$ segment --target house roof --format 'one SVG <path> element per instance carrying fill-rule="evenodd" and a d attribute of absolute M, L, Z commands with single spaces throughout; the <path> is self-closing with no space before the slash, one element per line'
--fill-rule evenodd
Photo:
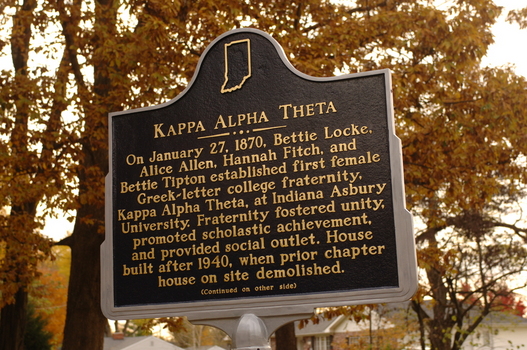
<path fill-rule="evenodd" d="M 311 320 L 301 329 L 298 328 L 298 322 L 296 322 L 296 327 L 295 331 L 297 336 L 305 336 L 318 335 L 326 333 L 333 333 L 336 327 L 341 323 L 345 321 L 346 317 L 341 315 L 337 317 L 329 320 L 321 317 L 318 323 L 314 324 Z"/>
<path fill-rule="evenodd" d="M 527 326 L 527 319 L 523 317 L 507 312 L 492 312 L 485 317 L 482 323 L 486 324 L 499 325 L 497 324 L 506 325 L 510 325 Z"/>
<path fill-rule="evenodd" d="M 527 318 L 517 315 L 507 310 L 503 311 L 498 311 L 494 310 L 484 317 L 482 324 L 493 325 L 504 325 L 502 326 L 512 325 L 527 326 Z M 432 301 L 425 301 L 422 305 L 424 310 L 429 314 L 433 315 Z M 478 316 L 481 311 L 477 306 L 473 310 L 469 311 L 468 316 L 469 318 L 473 318 Z M 397 304 L 393 304 L 395 309 L 398 307 Z"/>
<path fill-rule="evenodd" d="M 358 331 L 362 330 L 361 323 L 357 323 L 345 316 L 341 316 L 328 320 L 321 317 L 318 323 L 314 324 L 310 319 L 302 329 L 298 328 L 298 322 L 296 322 L 295 332 L 297 337 L 333 335 L 331 334 L 342 333 Z M 508 312 L 501 312 L 495 311 L 487 315 L 482 322 L 483 325 L 490 325 L 494 327 L 521 327 L 522 329 L 527 326 L 527 319 Z M 410 304 L 406 303 L 390 303 L 378 306 L 382 314 L 381 319 L 392 314 L 404 310 L 408 308 Z M 381 326 L 386 329 L 394 326 L 387 319 L 387 322 Z M 429 303 L 425 303 L 424 307 L 427 312 L 433 312 Z M 376 310 L 371 317 L 379 317 Z M 375 325 L 378 326 L 378 321 L 375 321 Z"/>
<path fill-rule="evenodd" d="M 138 337 L 124 337 L 124 339 L 114 339 L 111 337 L 104 337 L 104 343 L 103 350 L 184 350 L 179 347 L 154 336 L 140 336 Z"/>

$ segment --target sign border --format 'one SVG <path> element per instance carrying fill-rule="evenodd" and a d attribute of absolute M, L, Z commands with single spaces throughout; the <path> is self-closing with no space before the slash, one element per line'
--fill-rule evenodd
<path fill-rule="evenodd" d="M 389 147 L 396 248 L 398 269 L 399 288 L 377 288 L 337 292 L 297 293 L 293 295 L 268 296 L 161 304 L 151 304 L 116 307 L 114 302 L 113 275 L 113 217 L 112 213 L 113 199 L 113 168 L 112 161 L 113 143 L 112 132 L 109 133 L 109 170 L 105 184 L 105 240 L 101 246 L 101 307 L 104 315 L 110 319 L 130 319 L 172 316 L 185 316 L 192 321 L 198 321 L 239 318 L 245 314 L 251 313 L 261 317 L 270 317 L 313 313 L 314 309 L 323 307 L 407 301 L 417 291 L 417 265 L 412 217 L 405 207 L 405 202 L 401 142 L 395 133 L 392 91 L 391 90 L 391 71 L 387 69 L 323 78 L 310 76 L 296 70 L 289 61 L 279 43 L 268 34 L 257 29 L 243 28 L 227 32 L 218 37 L 209 45 L 201 56 L 192 79 L 183 92 L 170 101 L 158 105 L 131 110 L 109 113 L 109 130 L 112 131 L 113 117 L 137 112 L 156 110 L 167 106 L 182 98 L 192 86 L 197 77 L 204 59 L 212 47 L 219 41 L 232 34 L 245 32 L 261 35 L 272 43 L 286 67 L 301 78 L 316 82 L 325 82 L 352 79 L 374 75 L 384 75 L 389 139 Z"/>

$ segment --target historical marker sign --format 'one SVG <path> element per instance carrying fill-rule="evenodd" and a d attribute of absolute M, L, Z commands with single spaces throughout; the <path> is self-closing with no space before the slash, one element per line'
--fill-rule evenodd
<path fill-rule="evenodd" d="M 203 55 L 194 78 L 185 91 L 175 99 L 162 105 L 110 114 L 110 170 L 107 180 L 107 219 L 106 240 L 102 247 L 103 271 L 103 311 L 110 318 L 122 318 L 184 315 L 206 320 L 212 311 L 215 318 L 238 317 L 248 311 L 258 315 L 278 315 L 323 306 L 383 302 L 409 299 L 416 289 L 416 267 L 411 215 L 405 210 L 400 141 L 394 134 L 390 73 L 384 70 L 331 78 L 314 78 L 298 72 L 290 65 L 279 46 L 270 36 L 257 30 L 245 29 L 227 33 L 212 43 Z"/>

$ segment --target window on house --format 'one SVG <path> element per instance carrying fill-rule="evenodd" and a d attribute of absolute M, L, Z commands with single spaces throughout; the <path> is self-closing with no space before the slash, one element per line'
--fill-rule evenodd
<path fill-rule="evenodd" d="M 365 349 L 376 350 L 380 349 L 384 347 L 383 341 L 383 337 L 379 335 L 372 335 L 372 338 L 368 335 L 355 335 L 353 336 L 348 336 L 346 339 L 347 345 L 356 349 Z"/>
<path fill-rule="evenodd" d="M 326 347 L 327 345 L 326 349 L 328 350 L 332 350 L 332 348 L 333 336 L 326 337 L 327 340 L 326 341 Z"/>
<path fill-rule="evenodd" d="M 320 337 L 315 337 L 315 340 L 313 350 L 332 350 L 332 336 L 318 336 Z"/>
<path fill-rule="evenodd" d="M 356 346 L 360 344 L 360 337 L 358 336 L 349 336 L 351 337 L 347 337 L 347 345 L 354 345 Z"/>

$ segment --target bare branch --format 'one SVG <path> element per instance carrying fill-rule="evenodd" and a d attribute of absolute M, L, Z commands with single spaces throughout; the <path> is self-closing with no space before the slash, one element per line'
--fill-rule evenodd
<path fill-rule="evenodd" d="M 527 243 L 527 228 L 521 228 L 513 224 L 509 224 L 501 222 L 495 221 L 491 221 L 492 225 L 496 227 L 502 227 L 510 229 L 514 231 L 514 233 L 524 240 L 525 243 Z"/>

